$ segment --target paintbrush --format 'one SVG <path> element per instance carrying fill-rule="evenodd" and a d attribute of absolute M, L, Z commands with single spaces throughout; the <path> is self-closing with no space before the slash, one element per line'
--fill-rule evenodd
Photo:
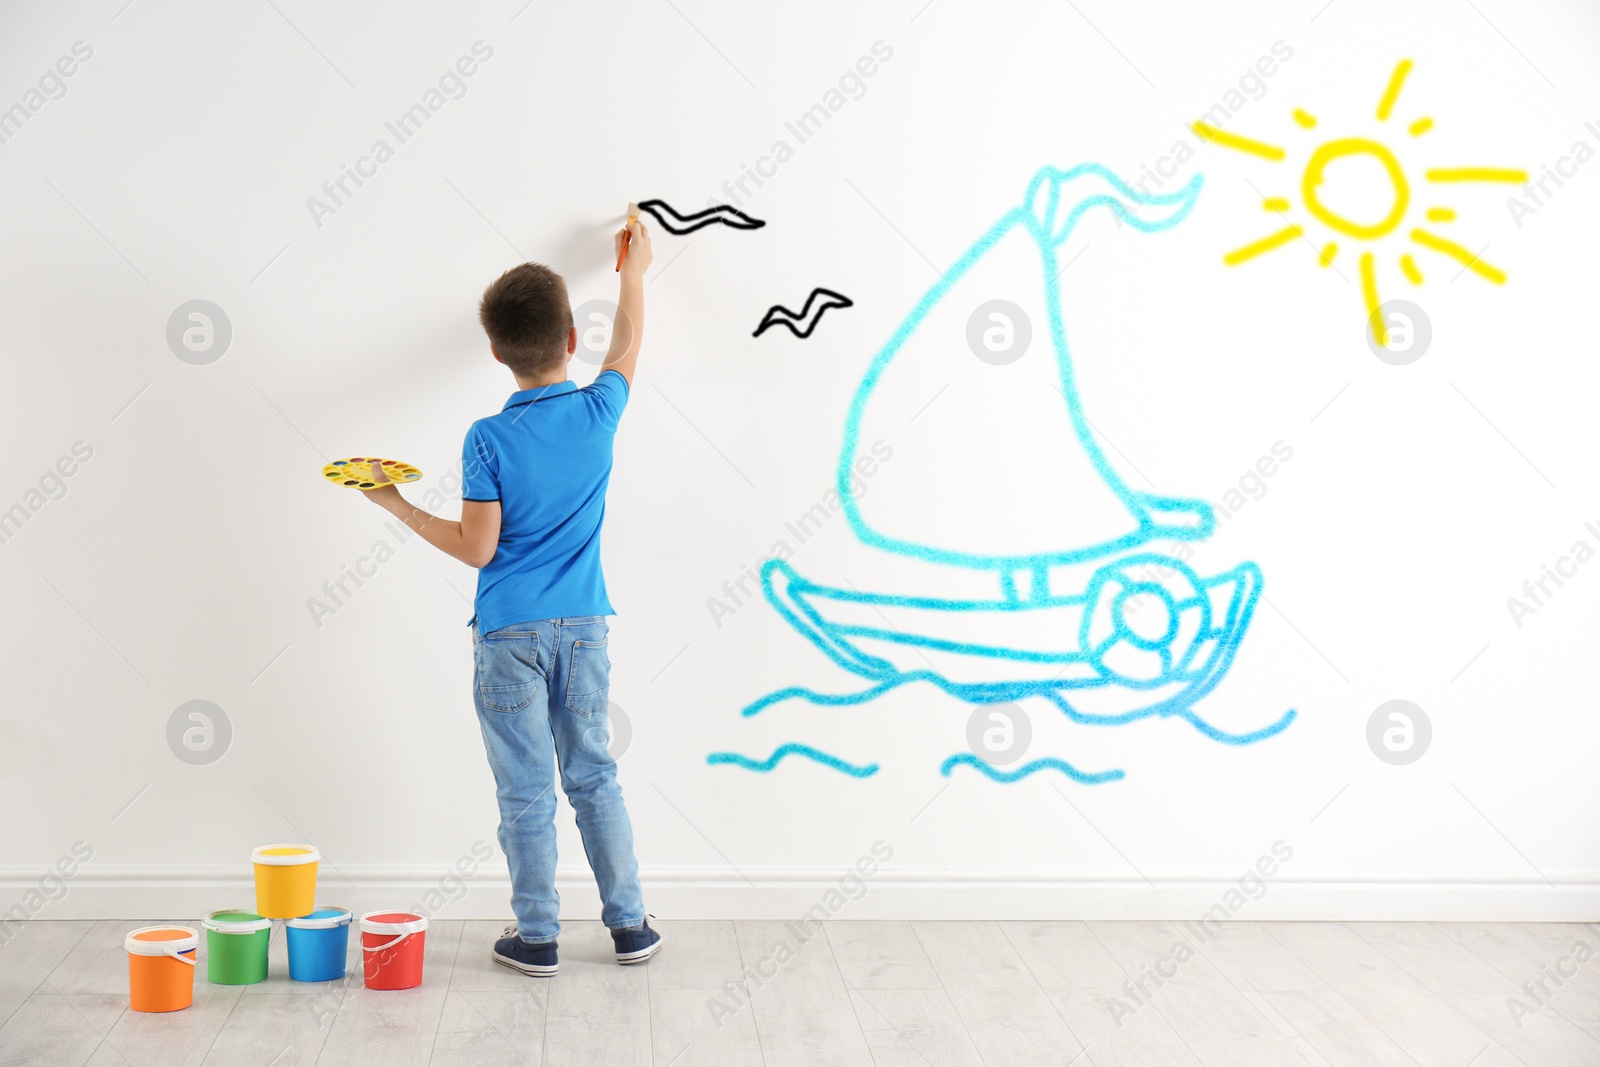
<path fill-rule="evenodd" d="M 640 212 L 637 203 L 629 202 L 627 213 L 627 219 L 623 233 L 621 245 L 617 259 L 615 270 L 619 273 L 631 242 L 631 233 L 628 228 L 638 221 Z"/>

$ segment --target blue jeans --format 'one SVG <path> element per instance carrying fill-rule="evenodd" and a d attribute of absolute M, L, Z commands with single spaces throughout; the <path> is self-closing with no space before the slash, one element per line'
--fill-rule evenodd
<path fill-rule="evenodd" d="M 602 920 L 610 929 L 637 926 L 646 919 L 630 823 L 609 751 L 609 693 L 608 624 L 602 615 L 521 623 L 481 635 L 474 624 L 475 701 L 488 758 L 496 780 L 500 815 L 499 842 L 509 864 L 519 936 L 528 943 L 549 942 L 559 935 L 559 899 L 554 883 L 557 854 L 554 787 L 558 768 L 563 789 L 570 803 L 603 901 Z"/>

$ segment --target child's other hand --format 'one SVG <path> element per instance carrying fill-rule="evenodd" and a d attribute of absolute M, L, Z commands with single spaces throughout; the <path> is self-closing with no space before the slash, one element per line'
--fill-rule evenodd
<path fill-rule="evenodd" d="M 379 461 L 371 462 L 372 480 L 378 484 L 380 488 L 366 491 L 365 495 L 371 498 L 376 502 L 382 502 L 383 497 L 391 494 L 398 495 L 398 490 L 384 471 Z"/>
<path fill-rule="evenodd" d="M 615 234 L 615 251 L 620 255 L 624 233 L 630 234 L 630 243 L 621 268 L 623 273 L 631 273 L 640 279 L 652 260 L 652 252 L 648 230 L 641 218 Z"/>

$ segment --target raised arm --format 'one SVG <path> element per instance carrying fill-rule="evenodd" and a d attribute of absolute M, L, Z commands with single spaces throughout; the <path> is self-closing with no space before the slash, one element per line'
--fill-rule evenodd
<path fill-rule="evenodd" d="M 621 268 L 617 318 L 613 325 L 611 344 L 602 369 L 615 370 L 625 378 L 631 387 L 642 338 L 644 321 L 643 284 L 645 271 L 651 263 L 652 255 L 648 231 L 642 221 L 636 221 L 624 231 L 619 230 L 615 238 L 616 250 L 621 251 L 624 232 L 629 233 L 629 246 Z"/>

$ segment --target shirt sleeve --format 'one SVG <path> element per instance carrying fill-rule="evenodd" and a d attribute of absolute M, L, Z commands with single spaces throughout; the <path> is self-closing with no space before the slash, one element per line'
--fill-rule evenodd
<path fill-rule="evenodd" d="M 469 429 L 464 442 L 462 456 L 462 469 L 463 499 L 471 501 L 494 501 L 500 499 L 499 470 L 499 458 L 490 437 L 484 433 L 478 424 L 474 423 Z"/>
<path fill-rule="evenodd" d="M 629 386 L 626 378 L 619 372 L 609 369 L 604 371 L 588 386 L 583 389 L 599 412 L 602 420 L 605 424 L 614 428 L 618 423 L 629 396 Z"/>

